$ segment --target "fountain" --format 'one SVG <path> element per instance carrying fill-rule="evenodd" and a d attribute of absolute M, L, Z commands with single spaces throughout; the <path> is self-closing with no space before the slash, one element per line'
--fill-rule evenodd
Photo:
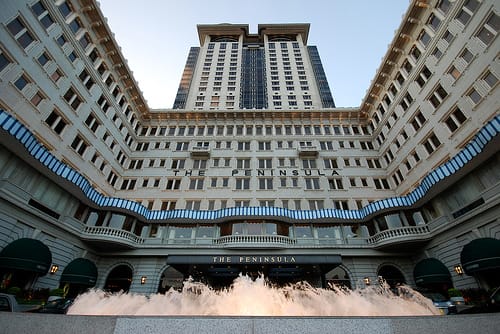
<path fill-rule="evenodd" d="M 429 300 L 409 288 L 401 287 L 402 295 L 396 296 L 385 283 L 375 287 L 367 287 L 363 289 L 351 290 L 333 286 L 329 289 L 315 288 L 304 282 L 282 287 L 272 286 L 262 275 L 254 280 L 241 274 L 228 289 L 216 290 L 204 284 L 189 280 L 185 281 L 181 292 L 171 289 L 165 294 L 156 294 L 148 296 L 122 293 L 112 294 L 99 290 L 93 290 L 79 296 L 69 310 L 67 314 L 90 315 L 123 315 L 146 316 L 305 316 L 409 316 L 438 315 L 438 311 Z"/>

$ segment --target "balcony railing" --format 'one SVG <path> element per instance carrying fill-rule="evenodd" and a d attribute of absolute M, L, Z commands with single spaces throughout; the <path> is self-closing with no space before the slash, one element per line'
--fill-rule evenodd
<path fill-rule="evenodd" d="M 209 147 L 205 147 L 195 146 L 191 148 L 190 151 L 192 157 L 209 157 L 210 155 L 210 151 Z"/>
<path fill-rule="evenodd" d="M 406 242 L 411 241 L 424 241 L 430 238 L 431 236 L 430 230 L 428 225 L 421 225 L 417 226 L 410 226 L 392 229 L 382 231 L 367 239 L 369 245 L 380 246 L 391 244 L 398 243 L 399 239 Z"/>
<path fill-rule="evenodd" d="M 296 240 L 286 236 L 276 235 L 230 235 L 228 236 L 223 236 L 219 238 L 213 240 L 213 244 L 229 248 L 248 248 L 259 247 L 282 248 L 296 244 Z"/>
<path fill-rule="evenodd" d="M 303 145 L 298 147 L 298 153 L 300 157 L 315 157 L 319 154 L 318 149 L 316 146 L 307 145 Z"/>
<path fill-rule="evenodd" d="M 144 238 L 138 236 L 128 231 L 120 229 L 100 226 L 85 226 L 84 231 L 84 235 L 93 239 L 107 240 L 112 241 L 119 241 L 120 239 L 124 241 L 131 242 L 137 244 L 144 244 Z"/>

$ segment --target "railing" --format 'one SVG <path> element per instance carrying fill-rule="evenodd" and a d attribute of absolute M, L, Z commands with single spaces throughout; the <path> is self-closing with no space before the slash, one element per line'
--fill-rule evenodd
<path fill-rule="evenodd" d="M 404 227 L 393 229 L 386 230 L 378 233 L 368 239 L 368 244 L 374 244 L 383 243 L 404 237 L 405 241 L 410 239 L 407 238 L 414 236 L 410 240 L 419 240 L 420 239 L 425 240 L 430 237 L 430 230 L 428 225 L 421 225 L 419 226 L 412 226 Z"/>
<path fill-rule="evenodd" d="M 85 226 L 84 230 L 84 234 L 86 234 L 89 236 L 106 237 L 104 238 L 122 239 L 133 242 L 133 243 L 140 244 L 144 243 L 144 238 L 138 236 L 128 231 L 120 229 L 100 226 Z"/>
<path fill-rule="evenodd" d="M 316 156 L 318 153 L 318 148 L 315 146 L 299 146 L 298 149 L 299 155 L 302 156 Z"/>
<path fill-rule="evenodd" d="M 210 154 L 210 149 L 209 147 L 195 146 L 190 149 L 191 156 L 209 156 Z"/>
<path fill-rule="evenodd" d="M 213 240 L 213 244 L 217 245 L 233 247 L 238 246 L 244 247 L 255 246 L 262 246 L 264 245 L 270 247 L 283 247 L 297 244 L 296 243 L 296 240 L 286 236 L 276 235 L 230 235 L 228 236 L 223 236 L 219 238 Z"/>

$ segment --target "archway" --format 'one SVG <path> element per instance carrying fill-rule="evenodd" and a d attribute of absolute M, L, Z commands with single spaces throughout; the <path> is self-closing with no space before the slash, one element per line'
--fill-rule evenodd
<path fill-rule="evenodd" d="M 377 275 L 383 279 L 390 287 L 391 288 L 395 288 L 397 285 L 406 283 L 406 281 L 403 274 L 402 273 L 399 269 L 392 265 L 384 265 L 379 268 Z"/>
<path fill-rule="evenodd" d="M 164 293 L 171 289 L 179 290 L 183 288 L 184 275 L 173 267 L 169 266 L 163 272 L 160 279 L 158 289 L 158 293 Z"/>
<path fill-rule="evenodd" d="M 328 287 L 332 284 L 338 287 L 352 289 L 351 281 L 348 272 L 341 266 L 339 266 L 329 271 L 325 276 L 326 286 Z"/>
<path fill-rule="evenodd" d="M 60 285 L 67 290 L 66 297 L 75 298 L 78 294 L 82 293 L 88 289 L 95 286 L 98 274 L 97 266 L 91 260 L 83 258 L 76 258 L 67 265 L 62 274 L 60 280 Z"/>
<path fill-rule="evenodd" d="M 120 292 L 118 291 L 128 292 L 132 281 L 132 277 L 133 273 L 131 268 L 126 265 L 120 265 L 116 267 L 108 274 L 104 288 L 104 290 L 111 292 Z"/>

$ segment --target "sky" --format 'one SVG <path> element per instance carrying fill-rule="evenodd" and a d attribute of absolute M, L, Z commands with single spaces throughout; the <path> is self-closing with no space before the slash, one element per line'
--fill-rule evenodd
<path fill-rule="evenodd" d="M 244 0 L 140 0 L 99 0 L 100 7 L 131 70 L 150 108 L 172 108 L 175 97 L 190 47 L 199 45 L 196 25 L 225 23 L 248 24 L 250 33 L 257 33 L 257 24 L 282 23 L 311 23 L 308 44 L 317 46 L 335 103 L 337 107 L 359 107 L 394 36 L 409 5 L 409 0 Z"/>

